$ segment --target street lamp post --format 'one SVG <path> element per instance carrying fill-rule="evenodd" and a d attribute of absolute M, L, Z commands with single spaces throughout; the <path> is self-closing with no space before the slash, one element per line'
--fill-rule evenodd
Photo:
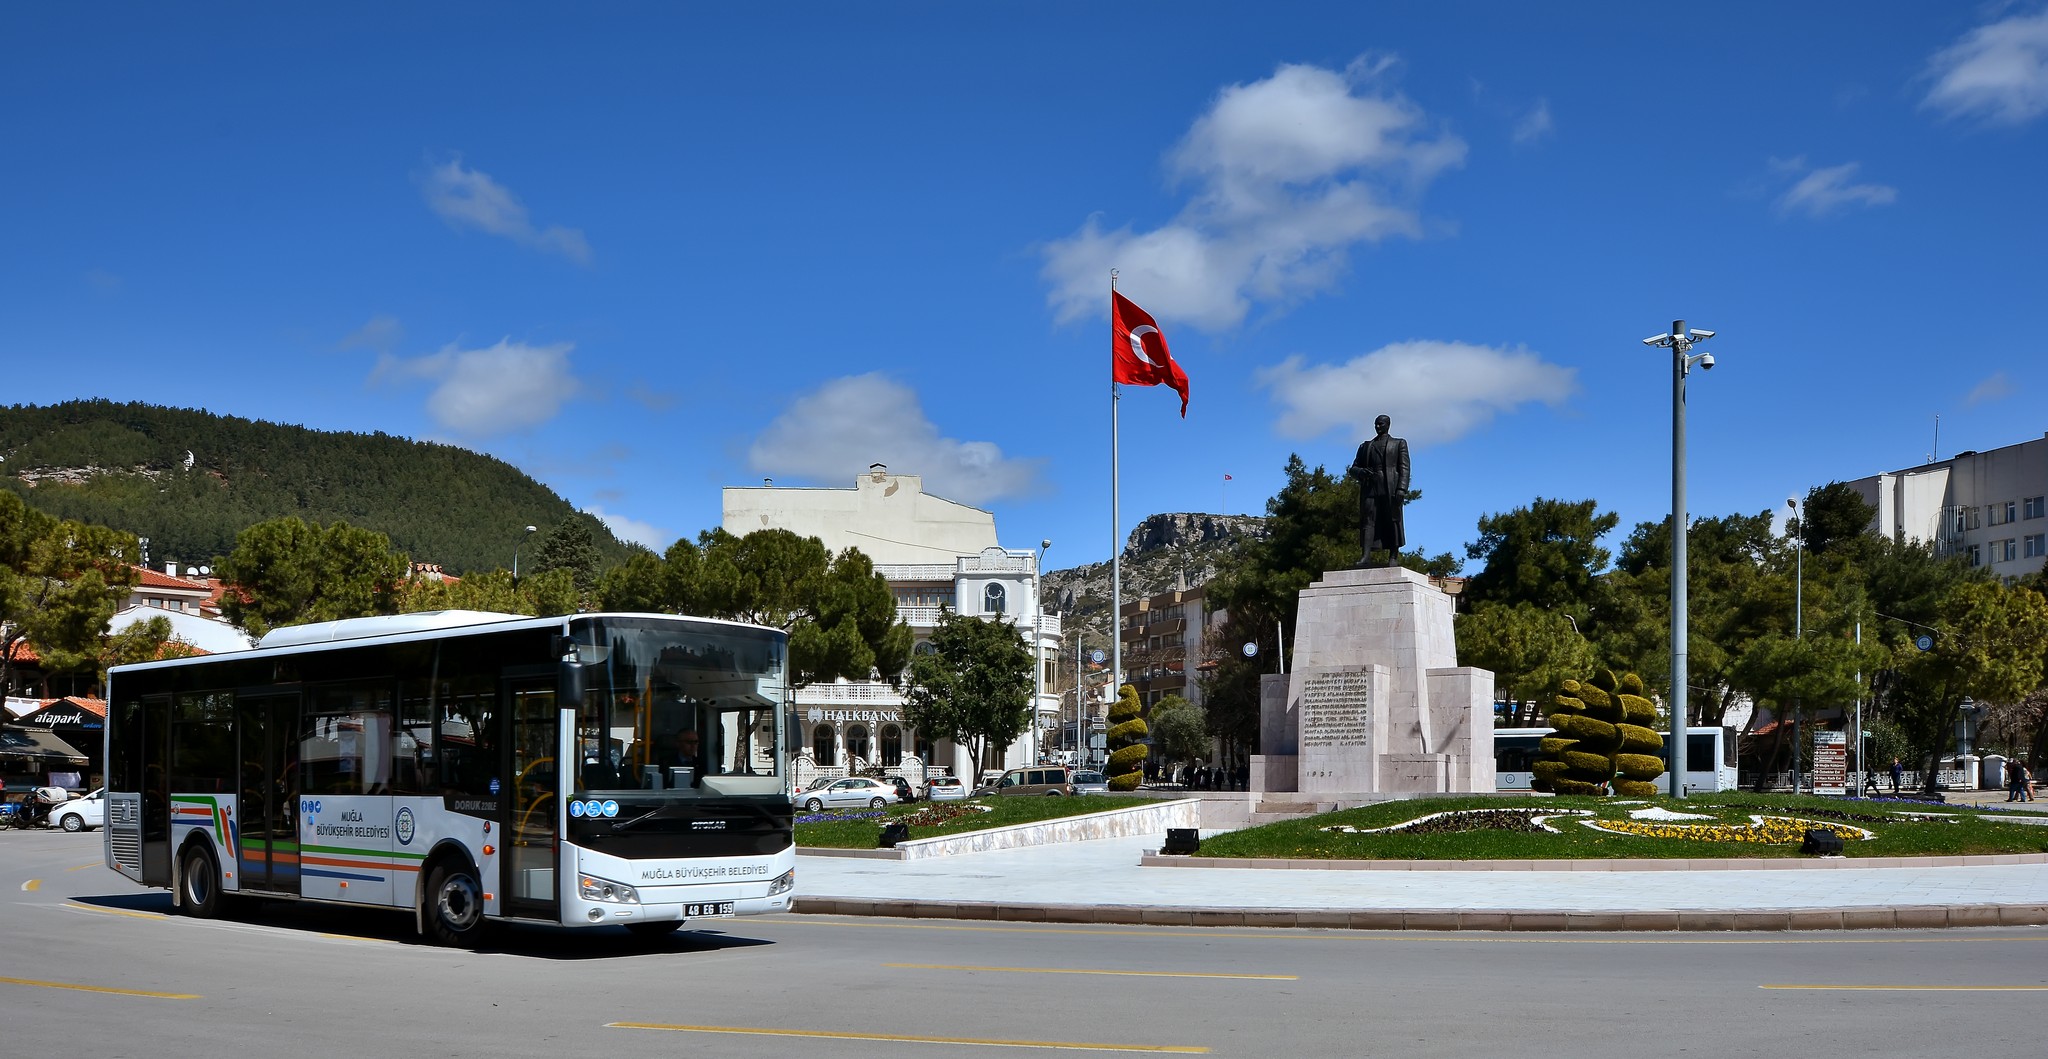
<path fill-rule="evenodd" d="M 1642 340 L 1646 345 L 1669 348 L 1673 351 L 1673 423 L 1671 625 L 1671 716 L 1670 793 L 1674 799 L 1683 799 L 1687 744 L 1687 543 L 1688 527 L 1685 503 L 1685 431 L 1686 379 L 1693 365 L 1709 371 L 1716 365 L 1713 356 L 1705 351 L 1695 354 L 1690 351 L 1695 341 L 1713 337 L 1716 332 L 1704 329 L 1687 329 L 1683 320 L 1673 320 L 1669 333 L 1653 335 Z"/>
<path fill-rule="evenodd" d="M 519 554 L 525 540 L 530 535 L 537 532 L 537 526 L 526 525 L 515 547 L 512 566 L 512 584 L 515 589 L 519 578 Z"/>
<path fill-rule="evenodd" d="M 1043 687 L 1044 666 L 1042 628 L 1042 602 L 1041 587 L 1043 556 L 1053 543 L 1049 539 L 1041 539 L 1033 572 L 1033 617 L 1031 639 L 1031 652 L 1035 679 L 1030 721 L 1033 742 L 1032 753 L 1033 765 L 1043 759 L 1042 721 L 1040 715 Z"/>
<path fill-rule="evenodd" d="M 1787 505 L 1793 511 L 1794 521 L 1792 529 L 1795 546 L 1795 640 L 1803 640 L 1803 513 L 1797 498 L 1788 498 Z M 1796 697 L 1792 710 L 1793 755 L 1792 762 L 1792 791 L 1796 796 L 1801 790 L 1801 769 L 1800 718 L 1802 703 Z"/>

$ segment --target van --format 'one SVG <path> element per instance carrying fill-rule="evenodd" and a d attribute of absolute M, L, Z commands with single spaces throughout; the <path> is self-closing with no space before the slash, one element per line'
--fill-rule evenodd
<path fill-rule="evenodd" d="M 1010 769 L 993 785 L 977 791 L 977 795 L 988 794 L 1003 796 L 1072 796 L 1077 794 L 1068 771 L 1063 766 L 1042 766 Z"/>

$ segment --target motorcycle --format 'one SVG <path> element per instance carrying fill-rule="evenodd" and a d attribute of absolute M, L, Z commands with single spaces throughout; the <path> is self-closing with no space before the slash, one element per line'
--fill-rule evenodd
<path fill-rule="evenodd" d="M 4 820 L 0 820 L 0 826 L 11 826 L 24 829 L 38 827 L 49 827 L 52 808 L 56 803 L 43 796 L 39 791 L 32 789 L 23 793 L 19 801 L 9 803 L 4 807 L 7 811 Z"/>

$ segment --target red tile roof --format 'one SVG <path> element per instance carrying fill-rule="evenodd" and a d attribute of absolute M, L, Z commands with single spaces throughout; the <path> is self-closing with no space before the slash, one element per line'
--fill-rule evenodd
<path fill-rule="evenodd" d="M 145 567 L 137 566 L 140 576 L 138 582 L 139 587 L 176 589 L 202 593 L 209 592 L 211 586 L 204 581 L 173 576 Z"/>

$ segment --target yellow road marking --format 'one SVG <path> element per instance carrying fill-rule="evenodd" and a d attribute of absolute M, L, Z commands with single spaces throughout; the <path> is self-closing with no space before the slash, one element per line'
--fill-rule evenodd
<path fill-rule="evenodd" d="M 1835 984 L 1761 984 L 1759 988 L 1769 990 L 1869 991 L 1977 991 L 2010 992 L 2048 991 L 2048 985 L 1885 985 L 1881 984 L 1859 985 Z"/>
<path fill-rule="evenodd" d="M 1201 973 L 1194 972 L 1018 967 L 1008 967 L 903 963 L 884 963 L 887 968 L 996 972 L 1161 977 L 1250 980 L 1299 980 L 1296 975 Z"/>
<path fill-rule="evenodd" d="M 7 977 L 0 977 L 0 983 L 38 987 L 151 998 L 186 1000 L 202 998 L 196 994 L 182 994 L 134 990 L 69 983 L 44 981 Z"/>
<path fill-rule="evenodd" d="M 166 920 L 172 917 L 157 913 L 140 912 L 119 909 L 95 907 L 66 901 L 65 907 L 77 910 L 137 918 L 160 920 Z"/>
<path fill-rule="evenodd" d="M 334 939 L 393 944 L 398 943 L 391 939 L 379 938 L 333 933 L 319 933 L 318 937 Z"/>
<path fill-rule="evenodd" d="M 1438 931 L 1422 930 L 1395 932 L 1338 928 L 1273 928 L 1252 933 L 1224 933 L 1219 930 L 1163 927 L 1093 928 L 1084 926 L 1050 927 L 1040 923 L 1004 926 L 898 921 L 882 918 L 799 915 L 778 919 L 777 923 L 815 927 L 1015 933 L 1041 933 L 1120 937 L 1182 937 L 1209 940 L 1304 940 L 1369 942 L 1558 945 L 1781 945 L 1974 944 L 2048 941 L 2045 935 L 1981 937 L 1805 937 L 1806 932 L 1774 932 L 1764 937 L 1729 938 L 1670 931 L 1639 932 L 1626 937 L 1559 937 L 1553 932 L 1518 934 L 1478 931 Z"/>
<path fill-rule="evenodd" d="M 42 881 L 35 879 L 29 879 L 22 884 L 21 889 L 25 892 L 33 892 L 39 890 Z"/>
<path fill-rule="evenodd" d="M 768 1028 L 621 1022 L 608 1023 L 606 1028 L 621 1028 L 721 1034 L 748 1035 L 949 1045 L 1182 1054 L 1208 1054 L 1209 1048 L 1199 1046 L 1169 1045 L 1135 1045 L 1085 1042 L 990 1039 Z"/>
<path fill-rule="evenodd" d="M 68 872 L 104 867 L 104 865 L 98 862 L 78 865 L 65 869 Z"/>

